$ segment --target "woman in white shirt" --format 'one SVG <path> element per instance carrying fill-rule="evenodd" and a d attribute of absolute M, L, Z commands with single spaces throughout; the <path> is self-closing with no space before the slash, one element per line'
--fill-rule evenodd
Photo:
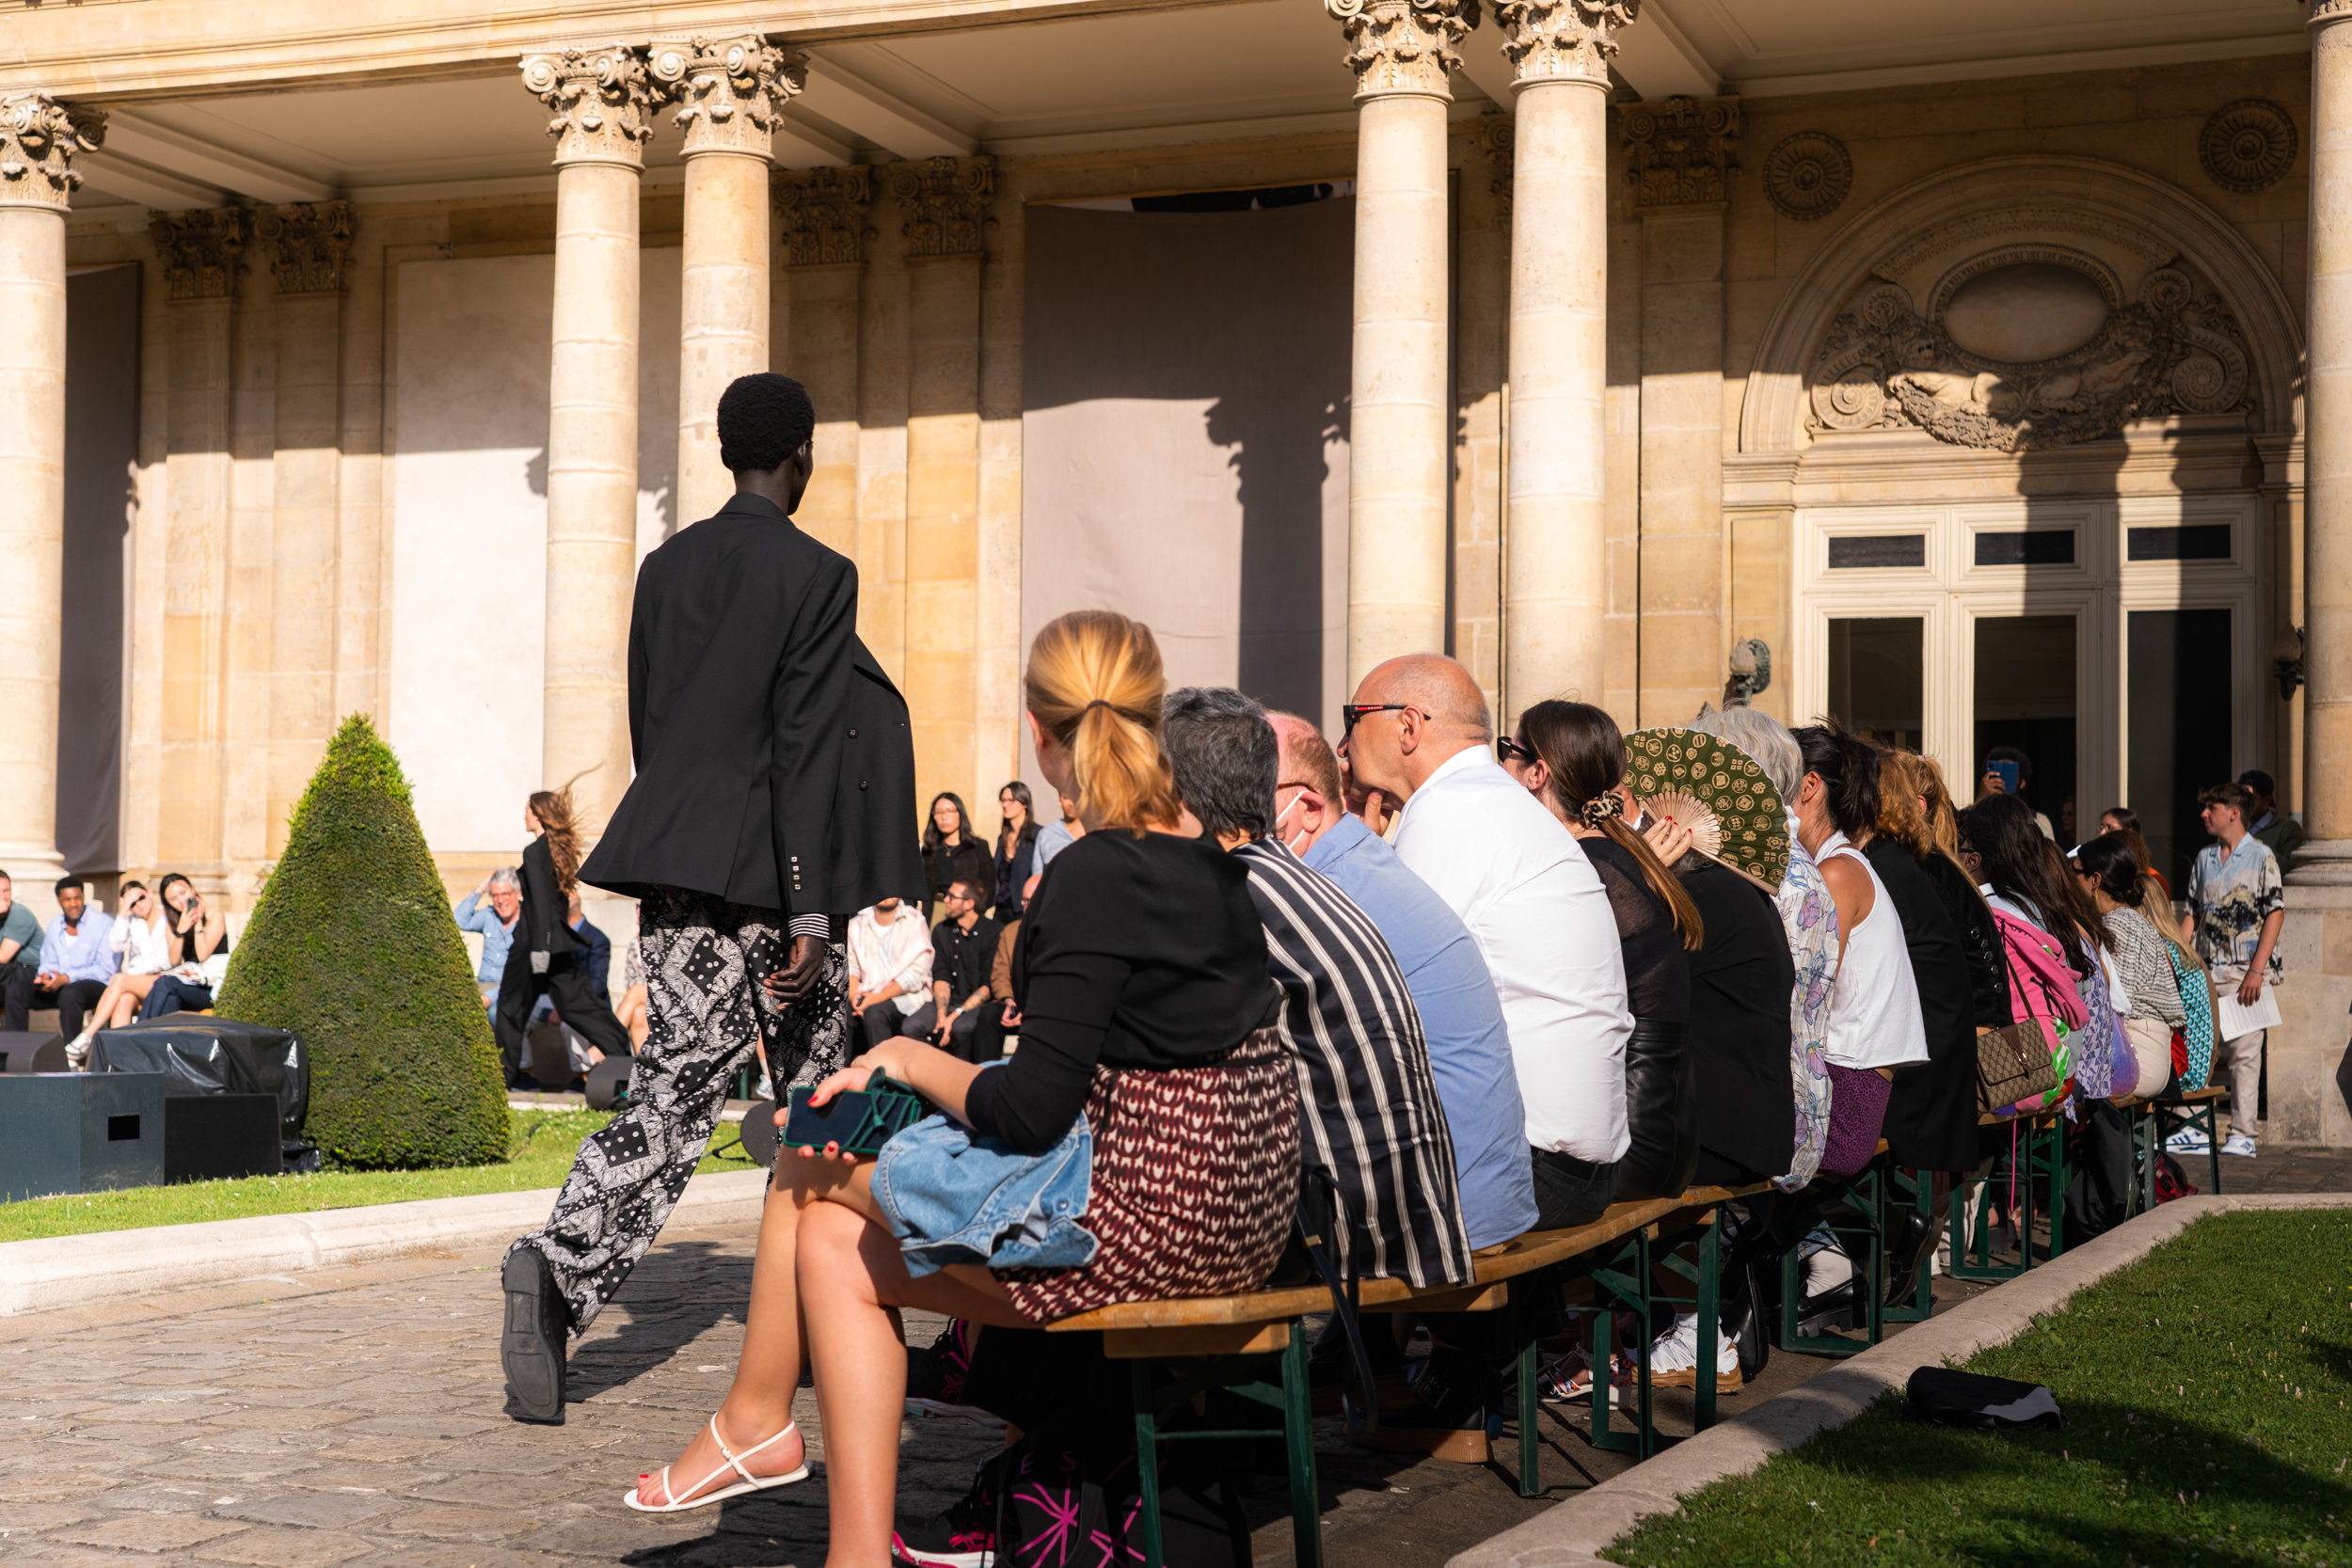
<path fill-rule="evenodd" d="M 1929 1061 L 1924 1020 L 1904 934 L 1891 896 L 1852 839 L 1868 832 L 1878 817 L 1880 765 L 1877 750 L 1864 740 L 1834 728 L 1811 726 L 1793 731 L 1805 768 L 1796 801 L 1798 838 L 1819 865 L 1836 910 L 1840 953 L 1825 1055 L 1832 1083 L 1831 1117 L 1820 1174 L 1836 1180 L 1860 1171 L 1875 1156 L 1896 1067 Z"/>
<path fill-rule="evenodd" d="M 90 1042 L 101 1027 L 112 1026 L 116 1014 L 126 1002 L 134 1013 L 170 961 L 167 917 L 161 904 L 141 882 L 134 880 L 121 885 L 121 912 L 109 928 L 109 947 L 119 958 L 119 968 L 89 1012 L 84 1032 L 68 1045 L 69 1063 L 78 1069 L 87 1057 Z"/>

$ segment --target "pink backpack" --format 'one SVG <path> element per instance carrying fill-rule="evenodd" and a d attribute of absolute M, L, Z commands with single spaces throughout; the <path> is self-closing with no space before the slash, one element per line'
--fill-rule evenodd
<path fill-rule="evenodd" d="M 2089 1011 L 2078 990 L 2077 978 L 2055 939 L 2031 924 L 1998 911 L 1993 911 L 2002 938 L 2012 996 L 2012 1022 L 2038 1021 L 2049 1041 L 2060 1083 L 2056 1089 L 2013 1107 L 2018 1114 L 2031 1114 L 2061 1102 L 2072 1089 L 2071 1037 L 2089 1023 Z"/>

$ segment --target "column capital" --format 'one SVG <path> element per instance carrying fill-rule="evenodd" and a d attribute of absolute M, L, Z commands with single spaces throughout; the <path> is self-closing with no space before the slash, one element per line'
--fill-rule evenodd
<path fill-rule="evenodd" d="M 2352 20 L 2352 0 L 2317 0 L 2312 6 L 2307 25 L 2314 29 L 2329 24 Z"/>
<path fill-rule="evenodd" d="M 64 103 L 41 91 L 0 95 L 0 206 L 68 207 L 72 192 L 82 184 L 85 177 L 71 166 L 74 153 L 96 151 L 102 144 L 106 116 L 100 108 Z"/>
<path fill-rule="evenodd" d="M 1499 0 L 1495 15 L 1506 37 L 1503 51 L 1517 71 L 1515 88 L 1544 81 L 1566 81 L 1608 88 L 1608 60 L 1618 52 L 1613 34 L 1635 20 L 1642 0 Z"/>
<path fill-rule="evenodd" d="M 990 213 L 994 189 L 994 158 L 986 155 L 964 159 L 943 157 L 889 165 L 891 192 L 905 209 L 902 230 L 910 260 L 983 255 L 988 232 L 995 224 Z"/>
<path fill-rule="evenodd" d="M 1358 77 L 1357 100 L 1403 95 L 1426 96 L 1451 101 L 1450 72 L 1461 64 L 1455 46 L 1471 25 L 1463 16 L 1464 0 L 1324 0 L 1327 15 L 1341 23 L 1347 48 L 1345 62 Z"/>
<path fill-rule="evenodd" d="M 560 47 L 523 55 L 519 62 L 525 87 L 553 112 L 547 133 L 559 140 L 554 164 L 612 164 L 642 171 L 644 143 L 654 134 L 648 120 L 654 100 L 642 48 L 616 42 L 586 47 Z"/>
<path fill-rule="evenodd" d="M 272 270 L 278 294 L 339 293 L 343 290 L 345 266 L 357 222 L 351 202 L 339 200 L 322 203 L 299 203 L 262 209 L 256 221 L 257 236 L 273 247 Z"/>
<path fill-rule="evenodd" d="M 168 298 L 173 303 L 230 298 L 234 294 L 238 279 L 246 269 L 240 259 L 252 235 L 252 214 L 242 206 L 153 214 L 148 230 L 164 266 Z"/>
<path fill-rule="evenodd" d="M 780 171 L 773 177 L 772 191 L 788 268 L 863 261 L 866 241 L 872 236 L 865 221 L 874 195 L 871 166 L 856 166 Z"/>
<path fill-rule="evenodd" d="M 1618 119 L 1636 209 L 1722 202 L 1726 199 L 1727 175 L 1739 167 L 1732 156 L 1740 130 L 1740 100 L 1736 97 L 1701 99 L 1677 95 L 1664 100 L 1619 105 Z"/>
<path fill-rule="evenodd" d="M 725 38 L 696 37 L 689 40 L 656 40 L 649 52 L 648 67 L 661 97 L 676 105 L 674 121 L 685 134 L 684 156 L 721 151 L 769 157 L 771 134 L 783 103 L 805 89 L 807 60 L 803 54 L 776 47 L 755 33 Z"/>

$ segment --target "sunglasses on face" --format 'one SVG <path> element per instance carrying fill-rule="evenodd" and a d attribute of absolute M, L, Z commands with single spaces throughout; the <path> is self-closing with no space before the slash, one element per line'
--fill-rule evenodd
<path fill-rule="evenodd" d="M 1505 765 L 1515 758 L 1530 765 L 1534 765 L 1541 760 L 1534 751 L 1508 737 L 1498 737 L 1495 744 L 1498 760 Z"/>
<path fill-rule="evenodd" d="M 1424 719 L 1434 718 L 1423 710 L 1420 710 L 1411 704 L 1380 704 L 1343 705 L 1342 711 L 1343 722 L 1343 740 L 1351 735 L 1360 719 L 1375 713 L 1390 711 L 1420 711 Z"/>

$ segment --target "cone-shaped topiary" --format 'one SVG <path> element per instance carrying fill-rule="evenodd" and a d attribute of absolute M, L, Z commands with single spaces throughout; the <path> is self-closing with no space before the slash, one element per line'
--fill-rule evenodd
<path fill-rule="evenodd" d="M 484 1164 L 505 1157 L 510 1121 L 500 1059 L 458 929 L 412 807 L 410 792 L 394 754 L 364 716 L 345 720 L 293 815 L 286 850 L 266 882 L 218 996 L 221 1016 L 292 1031 L 310 1048 L 312 1080 L 307 1132 L 331 1163 L 358 1168 L 414 1168 Z"/>

